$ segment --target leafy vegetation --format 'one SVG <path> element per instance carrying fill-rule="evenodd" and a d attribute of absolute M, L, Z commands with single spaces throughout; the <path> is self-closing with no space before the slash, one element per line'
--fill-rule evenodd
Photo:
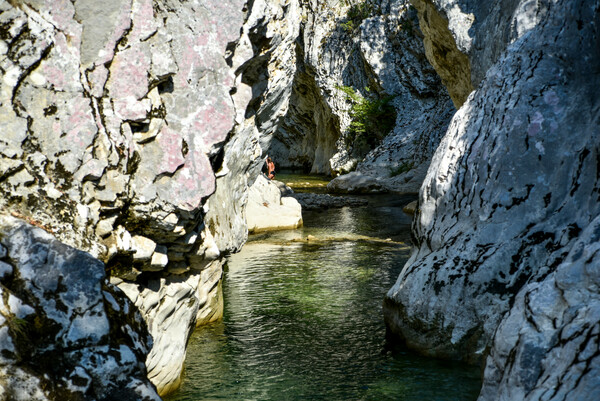
<path fill-rule="evenodd" d="M 394 98 L 390 96 L 382 98 L 369 99 L 362 96 L 351 87 L 347 86 L 338 86 L 338 89 L 344 92 L 348 101 L 352 103 L 349 113 L 352 120 L 346 138 L 346 146 L 354 148 L 364 148 L 365 146 L 372 150 L 393 128 L 396 120 L 396 113 L 394 108 L 389 102 Z"/>
<path fill-rule="evenodd" d="M 359 27 L 363 20 L 371 16 L 375 10 L 375 7 L 371 1 L 366 0 L 358 3 L 351 4 L 346 16 L 346 21 L 340 24 L 346 32 L 352 33 Z M 346 5 L 350 2 L 347 0 Z"/>
<path fill-rule="evenodd" d="M 400 23 L 400 27 L 403 31 L 407 33 L 408 36 L 413 37 L 414 35 L 414 28 L 412 20 L 408 18 L 404 18 Z"/>

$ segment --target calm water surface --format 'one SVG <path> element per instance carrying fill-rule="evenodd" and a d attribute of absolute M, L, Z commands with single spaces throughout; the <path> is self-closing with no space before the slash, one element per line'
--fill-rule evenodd
<path fill-rule="evenodd" d="M 389 344 L 386 340 L 381 307 L 383 296 L 393 284 L 408 256 L 409 248 L 400 242 L 408 242 L 410 219 L 400 210 L 412 198 L 372 197 L 368 207 L 336 209 L 325 212 L 304 214 L 305 228 L 253 237 L 240 253 L 230 257 L 225 273 L 223 286 L 225 309 L 223 321 L 197 330 L 190 340 L 183 385 L 169 400 L 475 400 L 481 385 L 478 368 L 424 358 Z M 313 235 L 318 241 L 303 241 L 308 235 Z M 352 240 L 353 235 L 361 235 L 360 240 Z"/>

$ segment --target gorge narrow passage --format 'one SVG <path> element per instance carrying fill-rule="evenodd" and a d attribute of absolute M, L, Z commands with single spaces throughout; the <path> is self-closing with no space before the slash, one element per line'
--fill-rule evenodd
<path fill-rule="evenodd" d="M 225 309 L 223 321 L 198 329 L 190 339 L 182 388 L 166 400 L 172 401 L 195 400 L 417 400 L 476 400 L 481 383 L 478 368 L 425 358 L 391 346 L 386 341 L 381 307 L 383 296 L 394 282 L 409 255 L 410 217 L 402 213 L 402 207 L 413 198 L 387 195 L 369 197 L 369 206 L 335 209 L 318 212 L 303 212 L 305 227 L 298 229 L 252 236 L 240 253 L 230 256 L 223 283 Z M 309 186 L 319 186 L 318 182 L 306 180 Z"/>

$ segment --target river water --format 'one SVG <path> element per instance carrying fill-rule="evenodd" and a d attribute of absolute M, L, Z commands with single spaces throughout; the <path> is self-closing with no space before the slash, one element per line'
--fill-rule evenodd
<path fill-rule="evenodd" d="M 387 290 L 392 286 L 409 254 L 410 220 L 400 209 L 412 198 L 395 196 L 371 197 L 369 206 L 303 213 L 305 228 L 251 237 L 240 253 L 230 257 L 225 270 L 223 285 L 225 308 L 223 321 L 195 330 L 189 344 L 182 387 L 167 400 L 402 400 L 476 400 L 481 385 L 479 368 L 421 357 L 387 341 L 382 315 L 382 299 Z"/>

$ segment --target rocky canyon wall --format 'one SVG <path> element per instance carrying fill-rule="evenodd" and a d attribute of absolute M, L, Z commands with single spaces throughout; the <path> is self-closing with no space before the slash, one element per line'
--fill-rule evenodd
<path fill-rule="evenodd" d="M 146 363 L 148 375 L 162 395 L 178 387 L 188 338 L 196 325 L 221 317 L 222 310 L 220 284 L 224 254 L 239 249 L 247 235 L 243 211 L 247 189 L 260 169 L 260 158 L 280 115 L 285 115 L 291 86 L 276 65 L 295 63 L 292 42 L 297 36 L 297 3 L 285 2 L 120 0 L 107 3 L 91 1 L 34 0 L 15 2 L 0 1 L 0 133 L 0 208 L 42 228 L 66 244 L 89 253 L 103 262 L 112 282 L 122 289 L 142 314 L 154 341 Z M 3 291 L 13 291 L 10 284 L 16 273 L 3 275 Z M 117 313 L 110 324 L 120 325 Z M 140 349 L 135 357 L 144 360 Z"/>
<path fill-rule="evenodd" d="M 486 363 L 484 386 L 479 400 L 564 400 L 595 399 L 599 397 L 599 295 L 598 218 L 600 211 L 599 143 L 600 99 L 596 90 L 600 82 L 600 2 L 583 0 L 470 2 L 466 1 L 418 0 L 416 4 L 425 36 L 426 53 L 444 81 L 455 104 L 461 105 L 435 155 L 421 191 L 413 231 L 415 245 L 412 255 L 384 301 L 386 324 L 410 346 L 426 354 Z"/>
<path fill-rule="evenodd" d="M 296 67 L 289 110 L 275 134 L 268 152 L 283 167 L 302 168 L 313 173 L 340 175 L 356 169 L 372 181 L 381 178 L 380 188 L 416 193 L 424 177 L 432 155 L 454 111 L 451 101 L 437 74 L 426 59 L 416 12 L 407 1 L 355 2 L 354 6 L 363 5 L 362 12 L 355 11 L 348 2 L 332 0 L 324 2 L 308 1 L 302 3 L 302 21 L 296 47 Z M 388 99 L 392 110 L 386 118 L 391 118 L 391 133 L 375 144 L 366 144 L 352 138 L 348 132 L 352 123 L 351 110 L 352 105 L 344 88 L 348 88 L 363 97 L 372 100 Z M 367 131 L 366 136 L 375 134 Z M 391 115 L 395 109 L 396 116 Z"/>
<path fill-rule="evenodd" d="M 598 373 L 598 171 L 599 81 L 598 0 L 510 1 L 418 0 L 382 0 L 358 18 L 350 14 L 350 4 L 335 0 L 242 1 L 117 0 L 109 2 L 48 0 L 0 1 L 0 263 L 2 371 L 11 371 L 39 400 L 70 392 L 88 395 L 121 389 L 120 397 L 153 399 L 178 387 L 188 338 L 196 325 L 219 318 L 223 308 L 220 286 L 224 254 L 237 251 L 247 239 L 245 212 L 249 186 L 253 184 L 267 152 L 282 166 L 305 167 L 312 172 L 337 174 L 357 169 L 349 179 L 339 178 L 333 186 L 361 191 L 359 181 L 375 190 L 417 191 L 426 175 L 414 226 L 415 250 L 385 302 L 386 322 L 413 347 L 429 355 L 488 362 L 481 399 L 554 399 L 595 397 Z M 396 115 L 392 132 L 371 149 L 347 142 L 351 118 L 348 90 L 370 99 L 388 99 Z M 50 380 L 28 361 L 32 358 L 58 358 L 65 347 L 73 353 Z M 23 334 L 44 334 L 54 353 L 45 354 L 45 344 L 28 345 Z M 120 386 L 119 371 L 132 379 Z M 3 383 L 9 398 L 16 387 Z M 22 254 L 41 255 L 29 262 Z M 89 325 L 103 329 L 91 334 Z"/>

